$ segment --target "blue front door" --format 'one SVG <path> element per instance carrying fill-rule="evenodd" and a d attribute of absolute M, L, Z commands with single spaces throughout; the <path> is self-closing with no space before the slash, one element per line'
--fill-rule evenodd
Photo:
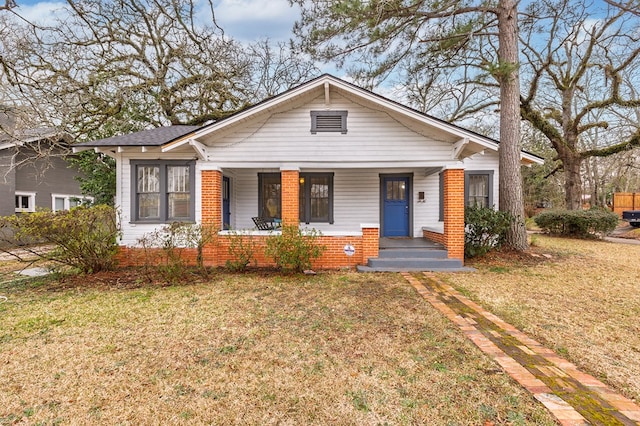
<path fill-rule="evenodd" d="M 409 192 L 409 177 L 401 177 L 387 176 L 382 178 L 383 224 L 383 237 L 405 237 L 409 236 L 410 209 Z"/>

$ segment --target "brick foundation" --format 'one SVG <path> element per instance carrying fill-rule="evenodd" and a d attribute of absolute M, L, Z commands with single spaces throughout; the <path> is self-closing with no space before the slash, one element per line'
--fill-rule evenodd
<path fill-rule="evenodd" d="M 354 267 L 359 264 L 366 264 L 369 257 L 377 257 L 378 249 L 378 228 L 368 228 L 365 237 L 361 236 L 322 236 L 318 238 L 318 244 L 323 245 L 326 249 L 321 257 L 312 262 L 312 268 L 317 269 L 338 269 L 346 267 Z M 146 249 L 122 246 L 119 250 L 118 257 L 119 265 L 124 267 L 129 266 L 140 266 L 147 262 L 154 266 L 165 262 L 165 253 L 160 249 Z M 203 250 L 204 265 L 210 267 L 224 267 L 229 260 L 234 260 L 229 250 L 233 238 L 237 236 L 217 235 L 215 243 L 208 244 Z M 253 235 L 241 237 L 246 241 L 252 238 L 254 246 L 253 255 L 255 262 L 249 266 L 266 267 L 273 267 L 275 263 L 264 255 L 266 244 L 267 235 Z M 188 265 L 195 265 L 197 261 L 197 249 L 180 249 L 181 255 Z M 355 247 L 355 254 L 349 258 L 344 252 L 344 247 L 348 243 Z M 375 234 L 375 242 L 372 240 Z"/>

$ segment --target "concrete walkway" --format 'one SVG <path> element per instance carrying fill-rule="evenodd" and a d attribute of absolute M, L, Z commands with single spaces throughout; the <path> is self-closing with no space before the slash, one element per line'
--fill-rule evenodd
<path fill-rule="evenodd" d="M 556 417 L 561 425 L 640 425 L 640 407 L 630 400 L 616 393 L 594 377 L 579 371 L 576 366 L 481 307 L 468 299 L 438 278 L 434 273 L 425 272 L 419 274 L 401 273 L 429 303 L 456 324 L 469 339 L 503 368 L 510 376 L 524 387 Z"/>

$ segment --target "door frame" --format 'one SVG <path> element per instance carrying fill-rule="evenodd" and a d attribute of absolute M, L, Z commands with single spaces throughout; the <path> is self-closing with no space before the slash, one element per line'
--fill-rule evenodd
<path fill-rule="evenodd" d="M 414 211 L 413 204 L 413 173 L 379 173 L 379 190 L 380 218 L 380 237 L 385 236 L 384 221 L 384 183 L 386 178 L 407 178 L 408 182 L 408 196 L 407 200 L 409 212 L 408 223 L 408 237 L 413 238 L 413 215 Z"/>

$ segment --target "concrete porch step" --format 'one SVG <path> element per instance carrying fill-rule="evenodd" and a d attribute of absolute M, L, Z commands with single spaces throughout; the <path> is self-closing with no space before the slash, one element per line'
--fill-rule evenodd
<path fill-rule="evenodd" d="M 474 268 L 466 267 L 453 268 L 449 267 L 445 268 L 429 268 L 419 267 L 415 268 L 399 267 L 372 267 L 364 265 L 357 265 L 357 271 L 365 273 L 382 272 L 424 272 L 428 271 L 433 272 L 473 272 L 476 270 Z"/>
<path fill-rule="evenodd" d="M 378 258 L 383 258 L 387 259 L 394 258 L 413 258 L 436 259 L 446 259 L 448 255 L 446 250 L 440 249 L 402 248 L 394 248 L 390 249 L 383 249 L 379 250 Z"/>
<path fill-rule="evenodd" d="M 458 259 L 451 259 L 447 257 L 447 251 L 443 249 L 433 248 L 406 248 L 394 248 L 380 249 L 378 258 L 369 258 L 366 266 L 358 266 L 358 271 L 363 272 L 399 272 L 422 271 L 448 271 L 452 272 L 471 271 L 475 269 L 464 267 L 462 261 Z"/>
<path fill-rule="evenodd" d="M 374 268 L 378 267 L 382 268 L 386 267 L 407 268 L 459 268 L 463 266 L 461 261 L 458 259 L 450 259 L 446 258 L 442 259 L 436 259 L 414 258 L 404 257 L 406 258 L 369 258 L 367 265 Z"/>

